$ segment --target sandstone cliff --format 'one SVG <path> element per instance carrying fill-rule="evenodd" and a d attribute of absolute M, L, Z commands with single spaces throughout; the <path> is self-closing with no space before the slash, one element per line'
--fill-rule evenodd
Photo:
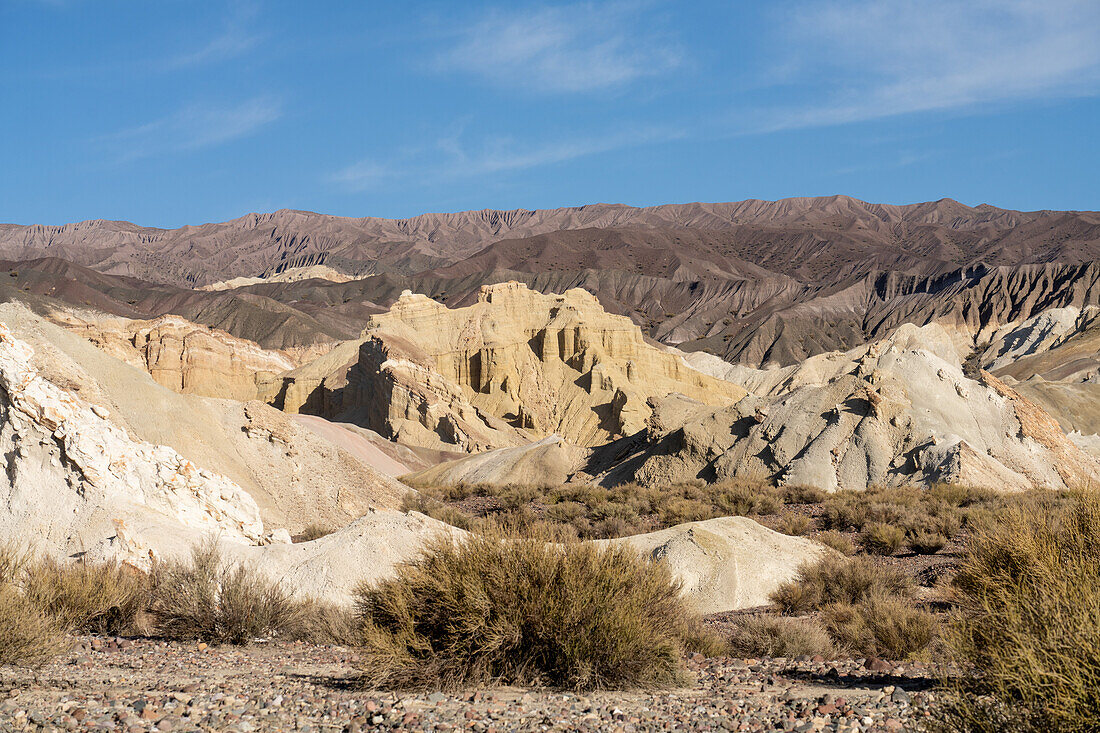
<path fill-rule="evenodd" d="M 732 404 L 746 392 L 732 383 L 705 375 L 687 366 L 677 355 L 644 339 L 639 328 L 627 318 L 606 313 L 594 296 L 578 288 L 559 295 L 543 295 L 515 282 L 483 287 L 476 305 L 453 310 L 422 295 L 405 292 L 388 312 L 369 319 L 356 365 L 350 370 L 340 409 L 364 425 L 401 442 L 435 448 L 454 447 L 472 451 L 517 444 L 556 433 L 575 445 L 589 446 L 642 430 L 649 415 L 648 399 L 675 392 L 712 405 Z"/>
<path fill-rule="evenodd" d="M 246 401 L 266 397 L 279 374 L 296 366 L 286 355 L 260 348 L 254 342 L 232 336 L 226 332 L 190 322 L 178 316 L 166 316 L 147 321 L 83 314 L 72 311 L 58 311 L 51 315 L 54 321 L 83 337 L 117 359 L 146 370 L 156 382 L 177 392 Z"/>
<path fill-rule="evenodd" d="M 0 533 L 7 541 L 27 543 L 53 557 L 119 561 L 147 570 L 156 557 L 179 557 L 204 538 L 216 538 L 228 559 L 244 561 L 299 595 L 350 605 L 355 586 L 391 576 L 396 566 L 415 557 L 432 537 L 445 532 L 461 538 L 462 532 L 420 514 L 368 508 L 358 518 L 333 533 L 312 542 L 291 545 L 288 532 L 266 529 L 257 502 L 227 476 L 200 468 L 169 447 L 136 440 L 105 407 L 78 394 L 95 392 L 77 381 L 65 387 L 67 365 L 55 364 L 43 373 L 34 362 L 51 363 L 57 355 L 46 348 L 39 354 L 0 322 L 0 443 L 5 471 L 0 475 Z M 727 611 L 759 603 L 768 592 L 793 576 L 798 565 L 827 551 L 808 540 L 781 535 L 742 518 L 722 518 L 620 540 L 667 564 L 674 577 L 682 581 L 687 600 L 702 611 Z M 252 417 L 244 432 L 259 433 L 258 440 L 288 447 L 278 425 Z"/>

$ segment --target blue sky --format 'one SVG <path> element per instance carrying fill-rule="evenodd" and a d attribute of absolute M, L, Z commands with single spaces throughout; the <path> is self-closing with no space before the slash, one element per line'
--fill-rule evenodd
<path fill-rule="evenodd" d="M 604 2 L 315 2 L 160 0 L 0 0 L 0 222 L 57 224 L 97 217 L 165 227 L 230 219 L 252 211 L 297 208 L 351 216 L 405 217 L 425 212 L 488 208 L 544 208 L 606 201 L 642 205 L 844 193 L 875 202 L 904 203 L 947 197 L 1020 209 L 1100 209 L 1100 3 L 1095 0 L 779 0 L 765 3 L 640 0 Z"/>

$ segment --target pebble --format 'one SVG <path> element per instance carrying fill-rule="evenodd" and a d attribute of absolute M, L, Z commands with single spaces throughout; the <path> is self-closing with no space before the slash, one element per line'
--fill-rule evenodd
<path fill-rule="evenodd" d="M 885 660 L 827 660 L 818 656 L 793 659 L 712 659 L 694 654 L 684 661 L 695 682 L 682 689 L 621 693 L 602 691 L 580 695 L 562 691 L 503 688 L 468 690 L 461 693 L 366 693 L 355 686 L 352 650 L 274 641 L 241 648 L 132 639 L 81 637 L 69 657 L 60 658 L 31 676 L 19 670 L 0 667 L 0 730 L 21 732 L 91 730 L 149 733 L 172 731 L 360 733 L 385 730 L 436 731 L 616 731 L 630 733 L 671 730 L 844 732 L 903 731 L 918 728 L 932 698 L 930 688 L 939 673 L 932 665 L 897 665 Z"/>

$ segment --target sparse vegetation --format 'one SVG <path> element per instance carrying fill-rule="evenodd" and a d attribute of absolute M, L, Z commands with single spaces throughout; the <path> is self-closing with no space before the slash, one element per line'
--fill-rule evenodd
<path fill-rule="evenodd" d="M 29 560 L 27 553 L 11 546 L 0 546 L 0 665 L 7 665 L 32 668 L 40 666 L 65 649 L 67 645 L 67 630 L 60 620 L 46 613 L 22 592 L 22 582 Z"/>
<path fill-rule="evenodd" d="M 844 555 L 849 556 L 855 554 L 857 550 L 855 544 L 849 537 L 842 533 L 832 530 L 830 530 L 817 535 L 816 540 Z"/>
<path fill-rule="evenodd" d="M 738 481 L 709 484 L 696 482 L 649 488 L 632 482 L 610 488 L 586 485 L 570 485 L 554 487 L 472 484 L 439 487 L 419 486 L 405 498 L 404 509 L 418 511 L 463 529 L 491 528 L 502 522 L 515 526 L 525 522 L 532 527 L 540 524 L 569 525 L 578 537 L 584 539 L 613 538 L 652 531 L 682 523 L 724 516 L 770 516 L 778 514 L 785 504 L 814 503 L 829 495 L 810 487 L 773 487 L 763 483 Z M 463 511 L 456 505 L 474 497 L 491 500 L 482 504 L 481 517 Z"/>
<path fill-rule="evenodd" d="M 681 654 L 686 650 L 713 651 L 718 642 L 693 621 L 667 571 L 623 547 L 602 548 L 576 542 L 546 542 L 560 537 L 507 537 L 499 533 L 485 533 L 458 544 L 440 539 L 419 559 L 400 567 L 396 577 L 359 590 L 364 642 L 360 657 L 364 682 L 368 687 L 449 689 L 495 681 L 519 684 L 540 683 L 570 689 L 672 684 L 681 678 Z"/>
<path fill-rule="evenodd" d="M 925 649 L 932 642 L 935 626 L 934 617 L 928 612 L 915 607 L 906 598 L 875 591 L 855 603 L 840 602 L 829 604 L 822 609 L 822 621 L 829 635 L 842 649 L 857 655 L 904 659 Z"/>
<path fill-rule="evenodd" d="M 940 713 L 943 729 L 959 731 L 1093 731 L 1100 716 L 1100 497 L 1093 493 L 1075 497 L 1040 497 L 1028 505 L 1005 508 L 996 519 L 976 529 L 955 581 L 958 605 L 946 635 L 946 643 L 956 662 L 973 673 L 948 681 L 948 698 Z"/>
<path fill-rule="evenodd" d="M 827 632 L 818 624 L 808 620 L 762 615 L 758 616 L 744 616 L 735 618 L 728 636 L 728 641 L 731 654 L 744 657 L 791 657 L 820 655 L 826 658 L 836 657 L 837 650 Z"/>
<path fill-rule="evenodd" d="M 932 614 L 915 607 L 912 602 L 914 584 L 902 571 L 877 565 L 870 558 L 858 556 L 850 558 L 830 557 L 802 568 L 797 578 L 779 587 L 771 598 L 787 615 L 803 615 L 819 612 L 823 631 L 841 651 L 866 656 L 884 656 L 901 659 L 925 649 L 932 640 L 935 623 Z"/>
<path fill-rule="evenodd" d="M 914 553 L 922 555 L 933 555 L 941 551 L 947 543 L 947 538 L 940 534 L 933 532 L 919 531 L 908 538 L 907 542 L 908 546 Z"/>
<path fill-rule="evenodd" d="M 160 633 L 172 638 L 197 639 L 217 644 L 224 643 L 243 644 L 259 637 L 275 635 L 300 627 L 300 605 L 293 602 L 284 590 L 246 565 L 229 563 L 223 559 L 214 542 L 207 542 L 194 548 L 190 560 L 158 562 L 153 571 L 151 606 Z"/>
<path fill-rule="evenodd" d="M 812 518 L 803 515 L 795 514 L 784 517 L 777 529 L 787 535 L 798 536 L 804 535 L 809 531 L 813 524 Z"/>
<path fill-rule="evenodd" d="M 298 534 L 294 536 L 293 541 L 297 543 L 309 542 L 319 539 L 332 533 L 335 529 L 319 524 L 314 523 L 307 526 Z"/>
<path fill-rule="evenodd" d="M 48 615 L 54 617 L 65 628 L 79 632 L 116 635 L 130 633 L 136 630 L 138 619 L 148 600 L 149 590 L 147 576 L 139 571 L 113 563 L 94 563 L 83 561 L 63 564 L 51 559 L 42 559 L 26 565 L 22 587 L 28 600 Z"/>
<path fill-rule="evenodd" d="M 866 524 L 860 534 L 860 543 L 863 549 L 870 554 L 883 555 L 893 555 L 904 545 L 906 538 L 905 530 L 900 527 L 878 522 Z"/>
<path fill-rule="evenodd" d="M 780 586 L 770 598 L 788 615 L 801 615 L 820 610 L 826 605 L 835 603 L 858 604 L 875 593 L 910 598 L 913 593 L 913 581 L 900 570 L 877 565 L 867 557 L 837 558 L 833 556 L 803 567 L 795 579 Z"/>

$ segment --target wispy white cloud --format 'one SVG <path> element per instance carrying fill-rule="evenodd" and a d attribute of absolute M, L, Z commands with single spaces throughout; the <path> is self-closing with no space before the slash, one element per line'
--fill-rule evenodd
<path fill-rule="evenodd" d="M 228 9 L 221 21 L 222 30 L 194 48 L 182 51 L 167 57 L 157 64 L 158 70 L 171 71 L 224 61 L 238 57 L 252 50 L 259 44 L 263 37 L 256 29 L 256 21 L 259 15 L 259 3 L 253 0 L 235 0 L 228 4 Z"/>
<path fill-rule="evenodd" d="M 685 134 L 680 128 L 652 126 L 644 128 L 624 129 L 613 133 L 538 143 L 525 142 L 506 136 L 490 136 L 468 143 L 463 139 L 464 128 L 440 136 L 432 146 L 407 150 L 386 162 L 371 158 L 358 161 L 329 176 L 329 180 L 348 190 L 358 191 L 403 180 L 452 180 L 536 168 L 621 149 L 677 139 Z"/>
<path fill-rule="evenodd" d="M 455 44 L 437 58 L 440 70 L 469 73 L 503 86 L 535 92 L 585 92 L 619 86 L 641 78 L 664 73 L 681 64 L 681 52 L 675 42 L 647 28 L 642 19 L 643 4 L 622 2 L 601 3 L 588 2 L 564 6 L 538 6 L 521 9 L 493 10 L 460 30 Z"/>
<path fill-rule="evenodd" d="M 259 34 L 247 32 L 238 28 L 230 28 L 197 48 L 170 56 L 153 64 L 157 71 L 171 71 L 224 61 L 241 56 L 255 48 L 262 38 Z"/>
<path fill-rule="evenodd" d="M 229 106 L 191 105 L 166 116 L 142 125 L 125 129 L 101 139 L 119 151 L 120 160 L 125 161 L 167 153 L 182 152 L 214 146 L 246 136 L 282 116 L 282 103 L 272 96 L 257 96 Z"/>
<path fill-rule="evenodd" d="M 1100 84 L 1100 3 L 1090 0 L 835 0 L 799 4 L 781 21 L 788 30 L 789 51 L 801 61 L 791 81 L 810 87 L 800 95 L 805 103 L 765 114 L 762 129 L 779 129 L 847 123 L 909 113 L 942 110 L 970 110 L 1021 101 L 1099 94 Z"/>
<path fill-rule="evenodd" d="M 338 171 L 330 176 L 330 180 L 348 190 L 355 191 L 367 190 L 393 176 L 393 171 L 382 165 L 370 159 L 364 159 L 356 162 Z"/>
<path fill-rule="evenodd" d="M 793 0 L 774 13 L 774 37 L 765 45 L 779 60 L 761 71 L 760 83 L 727 98 L 739 107 L 731 113 L 715 107 L 689 119 L 662 125 L 628 127 L 616 133 L 595 133 L 580 119 L 573 134 L 558 140 L 525 141 L 521 136 L 469 136 L 469 123 L 412 150 L 358 161 L 328 178 L 345 189 L 360 190 L 401 181 L 476 177 L 557 164 L 605 152 L 680 139 L 710 139 L 852 123 L 920 112 L 959 114 L 986 111 L 1014 103 L 1100 93 L 1100 2 L 1088 0 Z M 458 44 L 445 53 L 448 68 L 476 73 L 496 83 L 560 92 L 592 90 L 631 82 L 653 71 L 667 71 L 677 62 L 675 53 L 632 32 L 630 23 L 610 22 L 608 14 L 631 14 L 644 6 L 587 4 L 507 13 L 499 11 L 462 30 Z M 940 152 L 887 146 L 891 152 L 875 168 L 904 168 L 925 162 Z M 665 61 L 644 58 L 649 50 Z"/>

